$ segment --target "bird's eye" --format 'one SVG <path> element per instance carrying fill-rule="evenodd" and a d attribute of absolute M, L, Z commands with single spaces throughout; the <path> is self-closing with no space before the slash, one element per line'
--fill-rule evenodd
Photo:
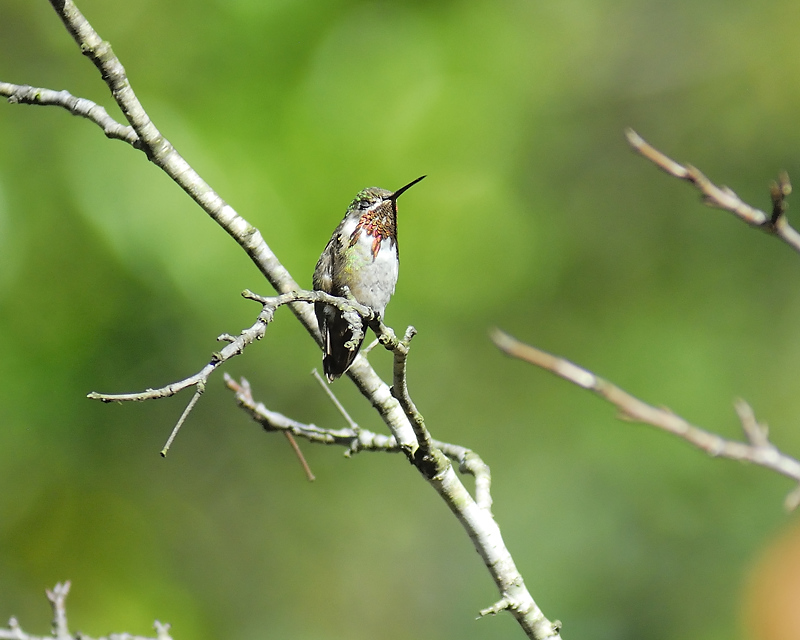
<path fill-rule="evenodd" d="M 371 203 L 367 200 L 360 200 L 358 204 L 358 208 L 364 210 L 369 208 L 370 204 Z"/>

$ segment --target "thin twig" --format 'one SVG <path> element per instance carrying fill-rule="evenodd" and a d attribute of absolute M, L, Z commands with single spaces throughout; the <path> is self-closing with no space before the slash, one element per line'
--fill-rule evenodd
<path fill-rule="evenodd" d="M 505 599 L 502 599 L 492 604 L 490 607 L 480 610 L 478 618 L 485 617 L 491 615 L 496 615 L 506 610 L 510 607 L 512 603 Z"/>
<path fill-rule="evenodd" d="M 652 406 L 629 394 L 613 384 L 578 366 L 560 357 L 547 353 L 516 339 L 496 328 L 491 335 L 493 341 L 503 351 L 510 356 L 524 361 L 551 372 L 568 381 L 593 392 L 618 408 L 625 419 L 651 425 L 678 436 L 712 456 L 749 462 L 777 472 L 800 483 L 800 461 L 781 452 L 769 442 L 765 428 L 757 424 L 751 409 L 741 400 L 736 405 L 743 429 L 750 443 L 732 441 L 693 425 L 670 411 Z"/>
<path fill-rule="evenodd" d="M 262 403 L 255 400 L 249 382 L 243 378 L 238 382 L 225 373 L 225 382 L 229 389 L 234 392 L 237 403 L 258 423 L 267 431 L 282 431 L 314 443 L 345 447 L 345 455 L 349 456 L 362 451 L 380 451 L 388 453 L 396 453 L 401 451 L 392 437 L 362 429 L 350 420 L 351 428 L 341 429 L 324 429 L 312 424 L 301 423 L 269 409 Z M 490 468 L 477 453 L 465 447 L 432 439 L 431 446 L 440 450 L 451 460 L 457 464 L 462 473 L 474 476 L 476 485 L 475 500 L 481 508 L 490 510 L 492 502 L 491 493 L 491 475 Z M 328 388 L 328 384 L 323 382 L 324 388 Z"/>
<path fill-rule="evenodd" d="M 737 399 L 733 405 L 739 418 L 743 430 L 749 442 L 755 447 L 774 448 L 774 446 L 769 442 L 767 426 L 758 422 L 751 406 L 745 401 L 741 399 Z"/>
<path fill-rule="evenodd" d="M 205 385 L 213 372 L 223 363 L 241 354 L 247 346 L 261 339 L 265 334 L 267 325 L 272 319 L 274 309 L 262 309 L 255 323 L 242 331 L 238 336 L 234 337 L 227 334 L 222 335 L 217 339 L 228 343 L 224 348 L 213 354 L 209 363 L 196 373 L 182 380 L 154 389 L 150 388 L 140 392 L 132 393 L 112 394 L 93 392 L 87 393 L 87 398 L 101 401 L 105 403 L 116 402 L 137 402 L 171 397 L 187 388 L 200 385 Z"/>
<path fill-rule="evenodd" d="M 178 420 L 163 448 L 159 454 L 165 458 L 174 440 L 183 424 L 194 407 L 203 393 L 205 388 L 205 382 L 197 381 L 195 394 L 192 397 L 187 406 Z"/>
<path fill-rule="evenodd" d="M 347 298 L 333 296 L 321 291 L 295 290 L 276 296 L 267 297 L 245 290 L 241 295 L 246 298 L 258 302 L 262 305 L 262 309 L 255 323 L 237 336 L 225 333 L 220 335 L 217 340 L 229 343 L 223 349 L 213 354 L 211 361 L 198 372 L 184 379 L 156 389 L 151 388 L 137 393 L 110 394 L 95 392 L 90 392 L 86 397 L 104 402 L 117 402 L 144 401 L 171 397 L 186 388 L 205 384 L 211 375 L 222 363 L 241 354 L 247 346 L 259 340 L 265 335 L 266 327 L 273 320 L 275 311 L 282 306 L 321 302 L 334 306 L 344 311 L 353 312 L 368 322 L 390 348 L 397 343 L 393 332 L 378 319 L 372 309 Z"/>
<path fill-rule="evenodd" d="M 379 345 L 379 341 L 376 339 L 370 343 L 362 348 L 360 352 L 365 358 L 375 347 Z"/>
<path fill-rule="evenodd" d="M 323 391 L 328 397 L 343 417 L 355 434 L 361 429 L 353 419 L 333 392 L 330 385 L 325 381 L 319 373 L 318 369 L 314 368 L 312 371 L 312 375 L 319 384 Z"/>
<path fill-rule="evenodd" d="M 174 427 L 161 453 L 162 457 L 166 456 L 174 439 L 201 396 L 211 375 L 222 363 L 241 354 L 247 346 L 261 339 L 265 334 L 267 325 L 273 320 L 275 311 L 282 306 L 303 302 L 308 303 L 325 302 L 356 313 L 367 320 L 374 321 L 376 317 L 370 308 L 346 299 L 336 297 L 320 291 L 296 291 L 272 297 L 264 297 L 245 289 L 242 295 L 246 298 L 262 303 L 262 309 L 255 323 L 237 336 L 222 334 L 217 339 L 228 344 L 221 350 L 213 354 L 211 361 L 198 372 L 184 379 L 156 389 L 149 389 L 136 393 L 110 394 L 91 392 L 86 397 L 104 402 L 117 402 L 144 401 L 171 397 L 191 386 L 197 390 Z M 313 475 L 300 454 L 300 459 L 309 479 L 313 479 Z M 389 331 L 381 322 L 373 324 L 378 331 Z M 290 438 L 290 443 L 297 452 L 297 444 Z"/>
<path fill-rule="evenodd" d="M 122 140 L 136 148 L 140 148 L 140 140 L 133 127 L 124 125 L 120 123 L 109 115 L 104 107 L 90 100 L 74 96 L 66 90 L 57 91 L 49 89 L 33 87 L 29 85 L 17 85 L 0 81 L 0 96 L 6 96 L 10 104 L 23 104 L 62 107 L 73 115 L 85 118 L 100 127 L 105 135 L 110 139 Z"/>
<path fill-rule="evenodd" d="M 292 433 L 288 431 L 284 431 L 284 435 L 292 448 L 302 467 L 307 478 L 312 483 L 316 478 L 312 471 Z"/>
<path fill-rule="evenodd" d="M 235 393 L 236 402 L 258 423 L 267 431 L 282 431 L 314 443 L 344 446 L 349 453 L 372 450 L 379 450 L 394 453 L 402 451 L 393 437 L 360 429 L 357 431 L 351 428 L 337 429 L 324 429 L 312 424 L 301 423 L 277 412 L 271 411 L 263 404 L 254 399 L 249 382 L 243 378 L 238 382 L 226 373 L 224 377 L 226 385 Z"/>
<path fill-rule="evenodd" d="M 313 481 L 316 479 L 291 431 L 287 429 L 279 429 L 281 430 L 292 448 L 308 480 Z M 246 398 L 252 398 L 250 384 L 248 380 L 244 378 L 238 383 L 225 372 L 224 376 L 225 384 L 239 396 Z"/>
<path fill-rule="evenodd" d="M 71 585 L 70 580 L 63 583 L 59 583 L 51 590 L 46 590 L 46 595 L 51 605 L 53 613 L 52 632 L 54 637 L 60 639 L 70 638 L 65 605 L 66 598 L 69 593 Z"/>
<path fill-rule="evenodd" d="M 420 454 L 426 457 L 432 446 L 431 437 L 425 425 L 423 417 L 410 397 L 407 380 L 407 364 L 411 341 L 418 331 L 412 326 L 408 326 L 402 340 L 398 340 L 393 332 L 378 333 L 378 340 L 385 348 L 392 351 L 394 356 L 392 395 L 398 400 L 405 413 L 412 425 L 420 448 Z"/>

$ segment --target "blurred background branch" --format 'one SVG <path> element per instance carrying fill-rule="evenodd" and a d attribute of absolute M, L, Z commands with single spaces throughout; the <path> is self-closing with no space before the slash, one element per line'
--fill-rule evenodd
<path fill-rule="evenodd" d="M 618 408 L 622 419 L 651 425 L 678 436 L 712 456 L 753 463 L 776 472 L 800 483 L 800 461 L 779 451 L 769 440 L 767 427 L 757 422 L 751 407 L 744 400 L 737 400 L 735 407 L 748 442 L 744 443 L 725 439 L 716 434 L 693 425 L 668 409 L 654 407 L 629 394 L 615 385 L 568 361 L 520 341 L 497 328 L 492 333 L 493 342 L 508 355 L 539 367 L 581 387 L 593 392 Z M 797 489 L 790 493 L 785 502 L 787 509 L 792 510 L 797 507 L 800 493 Z"/>
<path fill-rule="evenodd" d="M 800 233 L 790 226 L 785 216 L 786 198 L 791 192 L 791 186 L 787 172 L 782 172 L 778 181 L 772 183 L 770 193 L 773 205 L 773 210 L 770 216 L 742 201 L 733 190 L 725 186 L 719 187 L 709 180 L 699 169 L 690 165 L 684 166 L 676 162 L 649 144 L 632 129 L 627 129 L 626 136 L 633 149 L 670 175 L 692 183 L 703 195 L 703 202 L 709 206 L 729 211 L 748 224 L 759 228 L 778 237 L 796 251 L 800 253 Z"/>

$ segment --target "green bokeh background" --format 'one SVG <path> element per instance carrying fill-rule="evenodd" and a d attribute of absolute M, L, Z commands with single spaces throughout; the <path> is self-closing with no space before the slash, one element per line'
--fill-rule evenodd
<path fill-rule="evenodd" d="M 416 325 L 410 388 L 435 437 L 475 448 L 492 467 L 496 518 L 535 599 L 570 639 L 742 639 L 743 584 L 762 548 L 793 520 L 780 509 L 790 483 L 763 470 L 711 459 L 665 434 L 615 420 L 613 409 L 576 388 L 499 354 L 486 337 L 494 325 L 590 368 L 639 396 L 731 437 L 739 437 L 732 398 L 744 396 L 773 428 L 774 441 L 788 452 L 800 451 L 798 377 L 800 350 L 800 261 L 786 246 L 698 203 L 696 194 L 631 153 L 621 133 L 629 125 L 674 157 L 690 161 L 758 207 L 769 207 L 767 184 L 782 169 L 799 176 L 800 5 L 790 0 L 671 2 L 618 0 L 401 2 L 240 0 L 82 0 L 78 5 L 123 61 L 134 86 L 156 124 L 222 196 L 259 229 L 299 283 L 309 286 L 315 260 L 353 195 L 367 185 L 396 188 L 423 173 L 430 176 L 400 201 L 401 278 L 386 320 L 398 330 Z M 218 346 L 214 336 L 250 325 L 258 308 L 238 296 L 241 290 L 271 291 L 242 252 L 144 156 L 61 109 L 0 105 L 0 620 L 15 613 L 29 632 L 49 629 L 43 589 L 69 577 L 71 627 L 96 635 L 122 630 L 146 635 L 154 618 L 171 622 L 176 640 L 281 638 L 287 640 L 523 637 L 510 615 L 475 622 L 476 611 L 496 601 L 496 590 L 466 536 L 439 499 L 400 456 L 362 455 L 346 460 L 339 449 L 303 445 L 318 481 L 307 483 L 282 436 L 264 434 L 239 411 L 216 376 L 165 461 L 157 455 L 189 396 L 141 405 L 99 405 L 84 398 L 89 391 L 134 391 L 179 379 L 199 369 Z M 0 0 L 0 80 L 61 89 L 98 101 L 118 115 L 95 69 L 80 53 L 45 0 Z M 250 379 L 260 400 L 298 419 L 338 428 L 343 422 L 309 374 L 320 354 L 288 311 L 280 314 L 265 339 L 224 369 Z M 385 430 L 347 380 L 332 386 L 363 427 Z M 388 374 L 389 356 L 376 350 L 370 360 Z"/>

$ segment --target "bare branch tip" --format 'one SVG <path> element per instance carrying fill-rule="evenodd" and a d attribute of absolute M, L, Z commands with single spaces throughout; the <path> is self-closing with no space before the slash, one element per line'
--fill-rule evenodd
<path fill-rule="evenodd" d="M 496 327 L 492 327 L 489 332 L 490 338 L 498 348 L 507 353 L 510 348 L 516 343 L 515 339 L 507 333 Z"/>
<path fill-rule="evenodd" d="M 252 400 L 251 387 L 248 379 L 244 377 L 241 377 L 238 382 L 230 376 L 226 379 L 228 380 L 227 384 L 229 388 L 239 395 Z"/>
<path fill-rule="evenodd" d="M 798 486 L 787 495 L 784 501 L 784 507 L 787 512 L 793 512 L 800 504 L 800 486 Z"/>
<path fill-rule="evenodd" d="M 647 143 L 644 140 L 636 131 L 631 128 L 626 128 L 624 131 L 626 139 L 631 146 L 637 149 Z"/>
<path fill-rule="evenodd" d="M 740 417 L 743 415 L 753 415 L 753 411 L 751 407 L 747 401 L 742 398 L 734 398 L 734 406 L 735 410 Z"/>
<path fill-rule="evenodd" d="M 786 170 L 782 170 L 779 174 L 778 182 L 781 188 L 781 190 L 784 196 L 789 196 L 792 192 L 792 187 L 789 175 Z"/>
<path fill-rule="evenodd" d="M 56 584 L 52 591 L 48 590 L 48 594 L 52 594 L 56 598 L 65 599 L 69 593 L 71 586 L 71 580 L 65 580 L 64 582 Z"/>
<path fill-rule="evenodd" d="M 255 293 L 248 289 L 246 289 L 241 292 L 241 296 L 248 299 L 264 304 L 267 302 L 267 298 Z"/>
<path fill-rule="evenodd" d="M 483 609 L 479 611 L 479 616 L 475 619 L 480 619 L 490 615 L 494 616 L 503 611 L 509 609 L 513 606 L 511 602 L 508 598 L 504 598 L 489 607 Z"/>
<path fill-rule="evenodd" d="M 153 626 L 156 632 L 156 636 L 157 640 L 172 640 L 169 632 L 171 627 L 170 623 L 162 623 L 155 619 Z"/>

